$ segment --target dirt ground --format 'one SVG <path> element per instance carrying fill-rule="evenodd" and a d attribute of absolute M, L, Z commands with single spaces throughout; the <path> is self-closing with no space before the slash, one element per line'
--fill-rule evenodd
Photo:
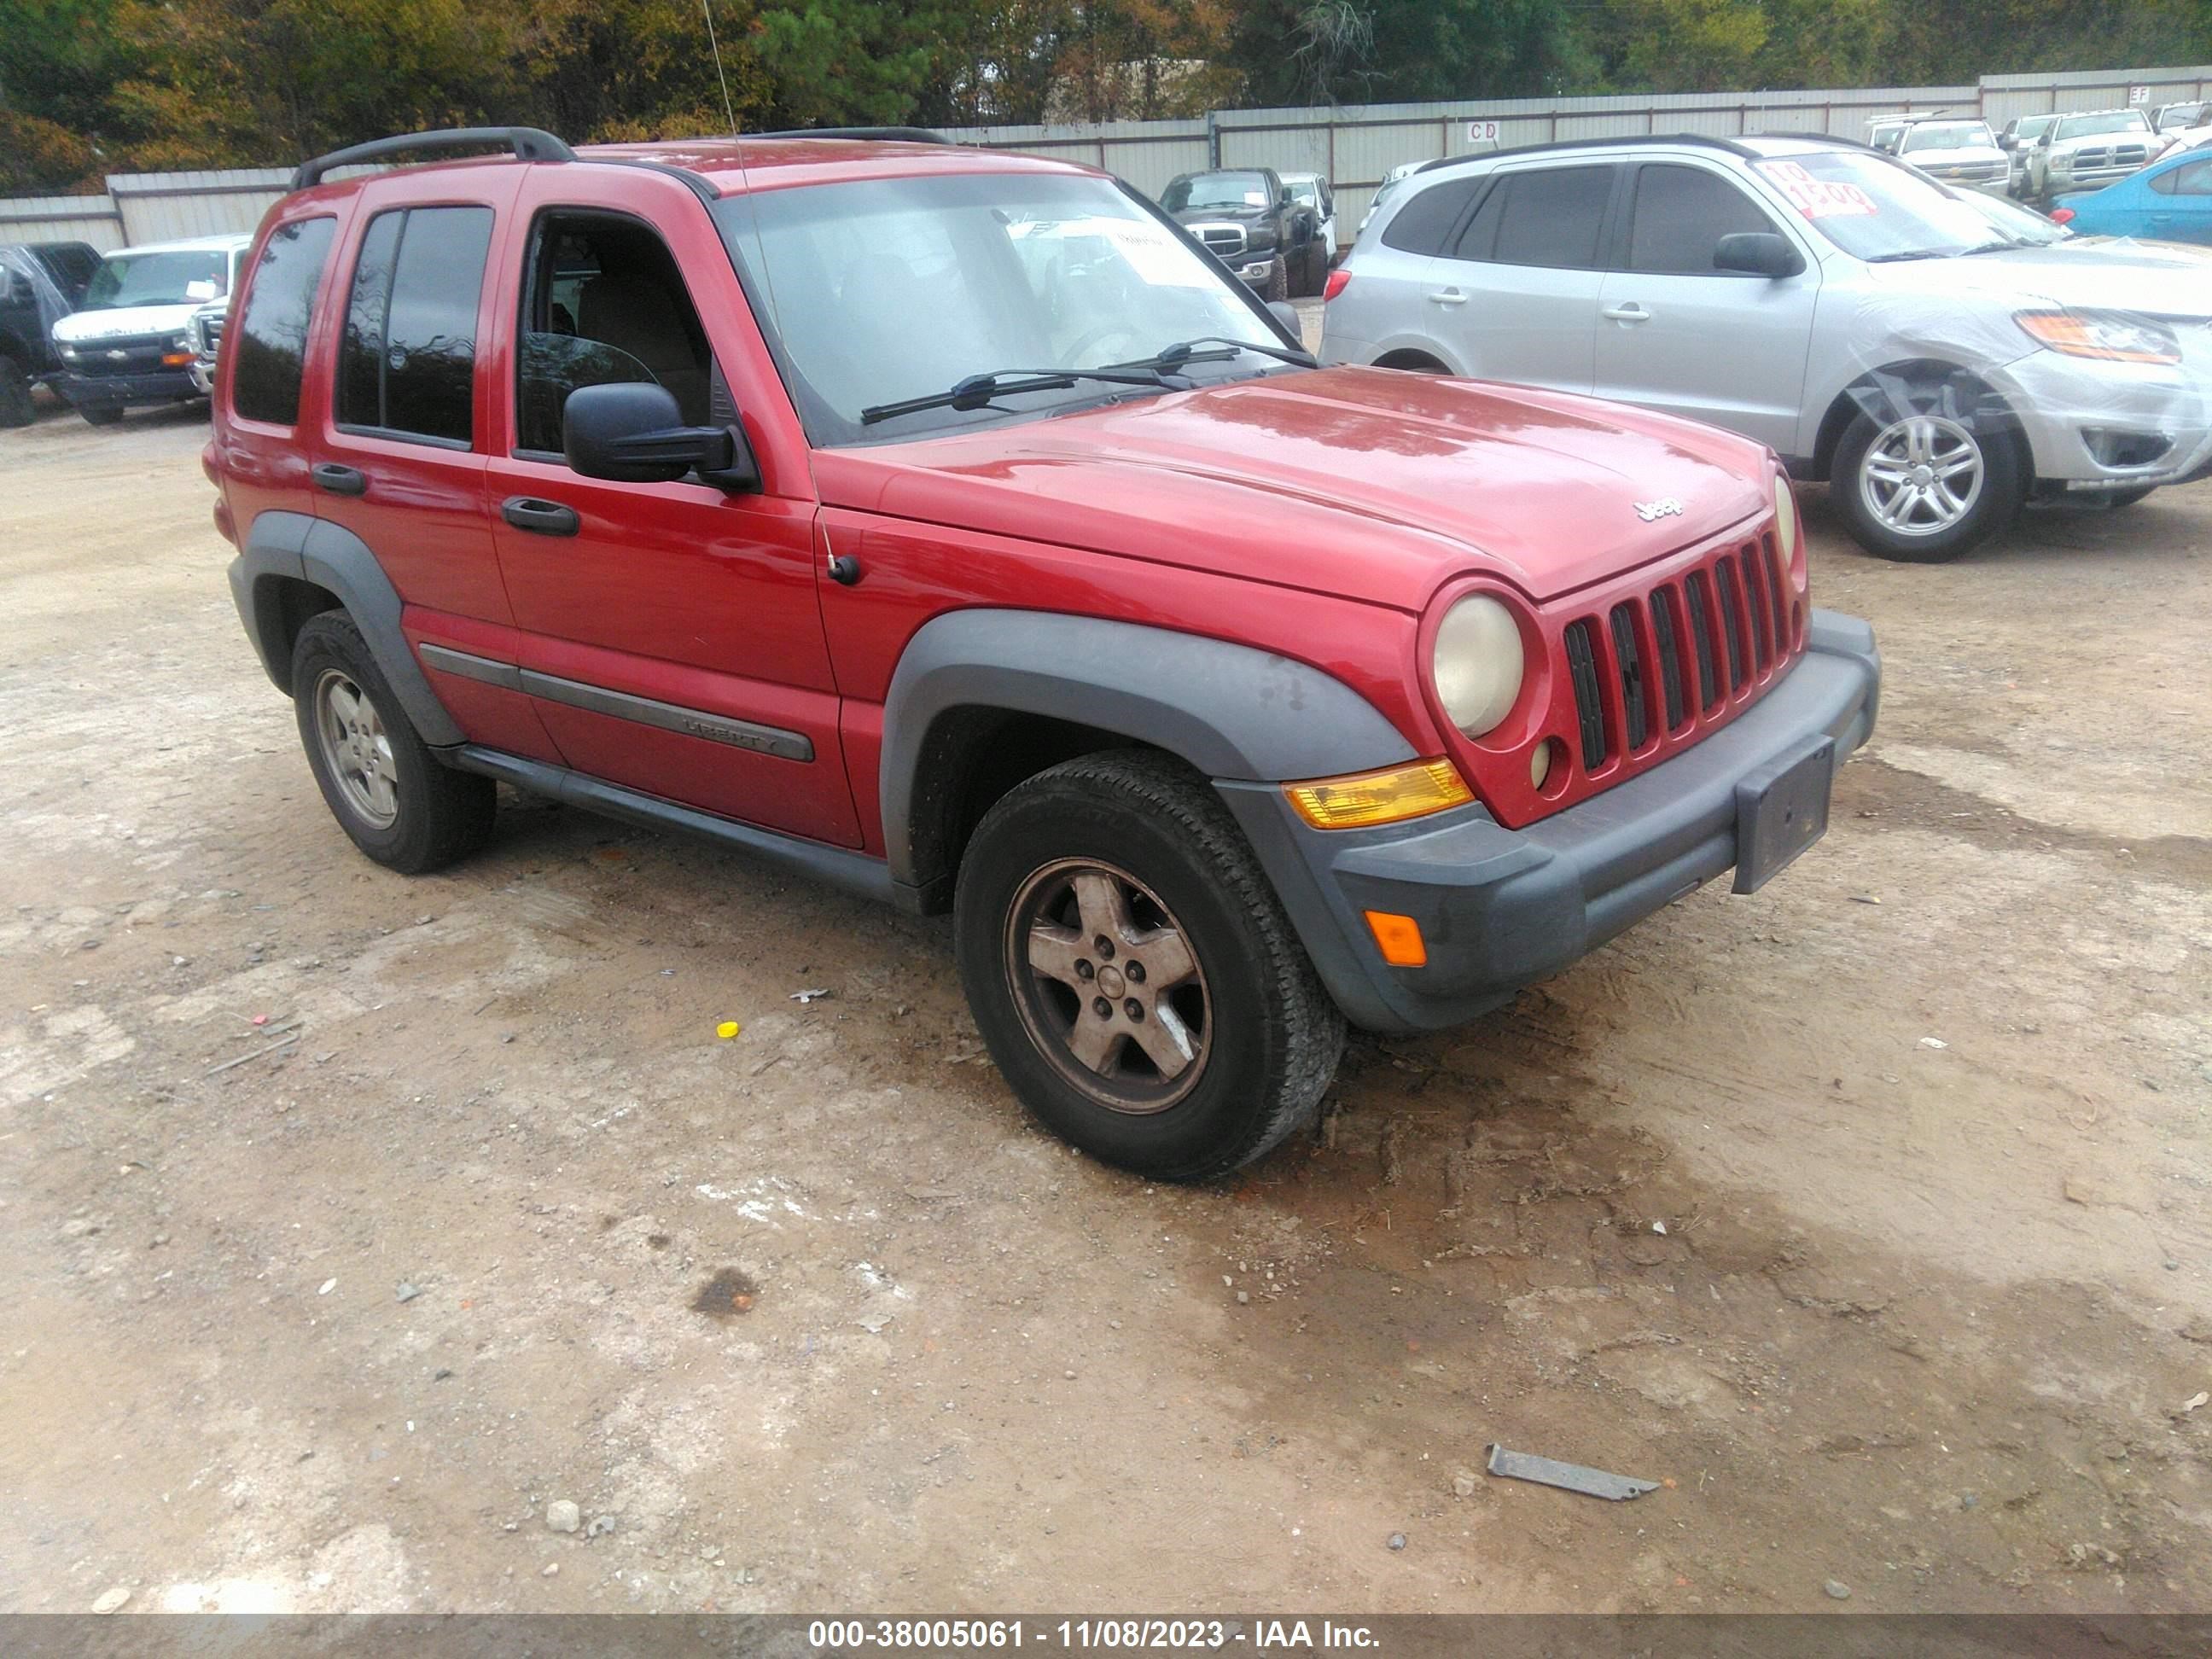
<path fill-rule="evenodd" d="M 231 609 L 194 411 L 144 413 L 102 432 L 58 410 L 0 441 L 0 1489 L 9 1496 L 0 1610 L 76 1611 L 121 1587 L 131 1609 L 2176 1610 L 2211 1608 L 2212 1304 L 2211 488 L 2169 491 L 2120 514 L 2034 513 L 2000 544 L 1951 568 L 1893 568 L 1860 555 L 1809 492 L 1817 599 L 1873 619 L 1888 665 L 1881 731 L 1843 778 L 1827 841 L 1755 900 L 1703 891 L 1492 1018 L 1432 1040 L 1357 1042 L 1323 1130 L 1219 1190 L 1155 1189 L 1085 1162 L 1029 1126 L 981 1053 L 959 998 L 946 933 L 691 844 L 514 798 L 490 851 L 442 877 L 408 881 L 356 856 L 328 815 Z M 1663 1481 L 1641 1502 L 1614 1505 L 1475 1474 L 1491 1442 Z"/>

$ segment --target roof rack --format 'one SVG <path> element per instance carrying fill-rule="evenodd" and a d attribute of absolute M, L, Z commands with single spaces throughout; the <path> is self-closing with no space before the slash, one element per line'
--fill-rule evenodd
<path fill-rule="evenodd" d="M 1517 156 L 1556 151 L 1642 146 L 1662 143 L 1683 143 L 1717 149 L 1747 159 L 1756 159 L 1755 153 L 1729 138 L 1700 133 L 1655 133 L 1559 140 L 1530 145 L 1506 147 L 1474 155 L 1438 158 L 1422 164 L 1416 173 L 1508 155 Z"/>
<path fill-rule="evenodd" d="M 933 130 L 912 126 L 851 126 L 781 131 L 744 135 L 747 137 L 764 139 L 821 138 L 915 143 L 949 145 L 954 141 Z"/>
<path fill-rule="evenodd" d="M 494 146 L 510 149 L 517 159 L 526 161 L 569 161 L 576 159 L 573 149 L 561 138 L 533 126 L 507 126 L 438 130 L 379 139 L 338 149 L 302 163 L 295 172 L 290 187 L 295 191 L 314 186 L 336 167 L 363 163 L 417 150 L 464 147 Z"/>

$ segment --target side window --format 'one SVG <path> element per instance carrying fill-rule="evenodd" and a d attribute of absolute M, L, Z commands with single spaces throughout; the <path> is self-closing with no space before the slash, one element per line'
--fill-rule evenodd
<path fill-rule="evenodd" d="M 1715 249 L 1721 237 L 1732 234 L 1775 231 L 1774 223 L 1739 187 L 1718 174 L 1692 167 L 1653 164 L 1642 167 L 1637 178 L 1627 260 L 1629 270 L 1650 273 L 1722 275 L 1714 267 Z"/>
<path fill-rule="evenodd" d="M 476 320 L 494 217 L 489 207 L 438 207 L 386 211 L 372 221 L 362 244 L 341 349 L 338 418 L 340 424 L 467 447 L 473 441 L 472 393 Z"/>
<path fill-rule="evenodd" d="M 1418 255 L 1434 255 L 1443 252 L 1443 244 L 1469 202 L 1486 181 L 1480 178 L 1462 178 L 1440 181 L 1410 196 L 1386 227 L 1381 239 L 1384 246 Z"/>
<path fill-rule="evenodd" d="M 1611 166 L 1586 166 L 1515 173 L 1504 179 L 1503 201 L 1498 210 L 1495 245 L 1489 256 L 1498 263 L 1553 268 L 1593 268 L 1596 265 L 1599 239 L 1617 169 Z"/>
<path fill-rule="evenodd" d="M 242 314 L 228 347 L 234 358 L 232 408 L 238 416 L 288 426 L 296 424 L 307 331 L 336 224 L 333 217 L 323 216 L 293 222 L 279 228 L 270 236 L 253 271 Z"/>
<path fill-rule="evenodd" d="M 548 212 L 537 220 L 526 258 L 516 393 L 517 452 L 557 457 L 562 450 L 562 412 L 568 394 L 582 386 L 624 381 L 659 383 L 675 397 L 686 425 L 722 424 L 736 418 L 697 314 L 673 257 L 659 237 L 641 222 L 616 214 L 577 210 Z"/>
<path fill-rule="evenodd" d="M 2173 193 L 2183 196 L 2200 197 L 2212 195 L 2212 159 L 2189 164 L 2176 169 L 2168 176 L 2172 181 Z"/>

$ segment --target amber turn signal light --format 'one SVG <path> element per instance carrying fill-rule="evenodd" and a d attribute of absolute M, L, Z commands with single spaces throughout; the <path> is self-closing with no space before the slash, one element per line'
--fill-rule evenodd
<path fill-rule="evenodd" d="M 1363 913 L 1385 962 L 1392 966 L 1416 968 L 1426 965 L 1427 959 L 1426 945 L 1415 919 L 1400 914 L 1368 910 Z"/>
<path fill-rule="evenodd" d="M 1370 772 L 1284 785 L 1285 793 L 1300 816 L 1314 827 L 1325 830 L 1363 828 L 1421 817 L 1472 802 L 1473 793 L 1449 760 L 1442 758 Z"/>

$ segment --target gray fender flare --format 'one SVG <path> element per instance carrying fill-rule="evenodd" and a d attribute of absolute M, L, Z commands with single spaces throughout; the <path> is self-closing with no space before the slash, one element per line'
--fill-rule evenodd
<path fill-rule="evenodd" d="M 299 514 L 274 510 L 259 513 L 228 573 L 235 603 L 264 666 L 279 689 L 289 692 L 289 660 L 279 660 L 281 647 L 274 625 L 279 614 L 274 591 L 263 579 L 283 576 L 311 583 L 336 595 L 358 629 L 405 713 L 426 744 L 436 747 L 461 744 L 465 736 L 434 693 L 400 627 L 403 602 L 366 543 L 335 522 Z"/>
<path fill-rule="evenodd" d="M 977 608 L 939 616 L 919 629 L 902 655 L 885 700 L 879 781 L 886 853 L 894 881 L 909 888 L 941 880 L 951 872 L 918 870 L 914 832 L 917 809 L 933 781 L 920 775 L 926 745 L 938 717 L 959 708 L 975 707 L 1039 714 L 1103 730 L 1170 751 L 1215 781 L 1274 781 L 1325 776 L 1389 765 L 1416 757 L 1404 737 L 1375 707 L 1343 682 L 1310 665 L 1253 647 L 1157 627 L 1043 612 Z"/>

